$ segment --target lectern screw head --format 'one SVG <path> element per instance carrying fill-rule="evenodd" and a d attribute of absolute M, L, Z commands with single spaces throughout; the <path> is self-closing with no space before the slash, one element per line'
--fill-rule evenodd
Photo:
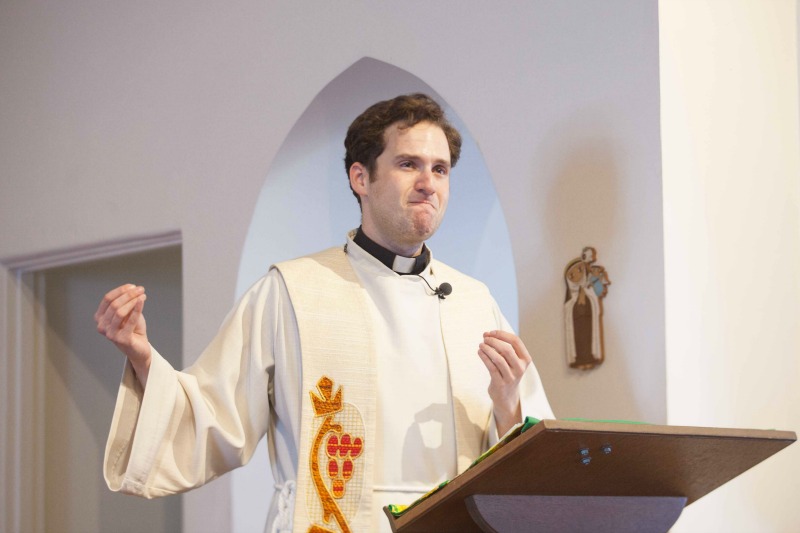
<path fill-rule="evenodd" d="M 610 444 L 606 444 L 601 447 L 601 451 L 605 454 L 610 454 L 612 451 L 612 447 Z"/>
<path fill-rule="evenodd" d="M 580 455 L 583 456 L 588 456 L 590 452 L 589 448 L 581 448 L 579 451 Z"/>
<path fill-rule="evenodd" d="M 589 465 L 591 461 L 591 457 L 589 456 L 585 456 L 581 458 L 581 463 L 584 465 Z"/>

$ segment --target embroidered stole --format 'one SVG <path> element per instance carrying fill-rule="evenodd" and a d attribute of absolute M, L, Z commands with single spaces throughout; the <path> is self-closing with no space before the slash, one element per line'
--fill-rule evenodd
<path fill-rule="evenodd" d="M 375 357 L 379 355 L 374 340 L 368 297 L 342 248 L 331 248 L 320 253 L 276 265 L 286 284 L 298 324 L 302 357 L 302 414 L 293 527 L 294 533 L 369 531 L 372 527 L 372 490 L 375 447 L 377 380 Z M 432 269 L 438 280 L 448 280 L 455 288 L 454 293 L 441 302 L 441 328 L 447 356 L 454 410 L 458 473 L 463 472 L 486 447 L 485 435 L 492 407 L 487 391 L 489 374 L 476 354 L 483 332 L 499 328 L 488 291 L 484 285 L 437 261 L 432 261 Z"/>

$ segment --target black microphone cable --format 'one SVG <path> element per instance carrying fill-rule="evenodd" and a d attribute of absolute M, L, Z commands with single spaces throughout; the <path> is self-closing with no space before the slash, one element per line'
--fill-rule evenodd
<path fill-rule="evenodd" d="M 439 299 L 443 300 L 452 293 L 452 287 L 449 283 L 445 282 L 441 284 L 435 290 L 424 277 L 419 274 L 415 274 L 420 277 L 433 292 L 433 295 L 437 295 Z"/>

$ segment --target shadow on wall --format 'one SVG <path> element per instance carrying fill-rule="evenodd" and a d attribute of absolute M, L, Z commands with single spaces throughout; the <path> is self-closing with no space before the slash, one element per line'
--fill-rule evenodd
<path fill-rule="evenodd" d="M 597 246 L 599 263 L 611 268 L 612 294 L 618 294 L 625 284 L 605 261 L 614 255 L 615 241 L 625 238 L 624 215 L 620 210 L 623 203 L 620 161 L 624 161 L 624 148 L 615 141 L 612 131 L 604 136 L 598 117 L 584 116 L 564 122 L 548 134 L 547 139 L 536 151 L 537 174 L 534 178 L 541 208 L 542 232 L 538 263 L 563 269 L 572 258 L 579 257 L 584 246 Z M 638 418 L 638 414 L 633 406 L 611 406 L 617 401 L 590 403 L 585 399 L 607 397 L 612 389 L 614 398 L 634 398 L 635 394 L 631 380 L 635 379 L 623 353 L 617 323 L 609 320 L 609 314 L 614 315 L 614 309 L 605 313 L 605 350 L 608 355 L 606 362 L 598 369 L 585 371 L 567 368 L 563 308 L 565 289 L 562 270 L 552 270 L 546 274 L 551 281 L 535 300 L 526 302 L 521 310 L 522 321 L 531 337 L 558 349 L 548 357 L 536 360 L 541 372 L 561 386 L 548 389 L 551 403 L 559 406 L 559 416 L 574 416 L 595 418 L 624 417 Z"/>
<path fill-rule="evenodd" d="M 237 298 L 265 273 L 271 264 L 334 246 L 342 246 L 347 232 L 360 224 L 360 212 L 349 186 L 344 164 L 343 140 L 350 122 L 372 103 L 406 93 L 425 92 L 441 103 L 450 119 L 463 135 L 462 156 L 452 175 L 448 212 L 436 236 L 428 242 L 435 257 L 486 283 L 512 326 L 517 327 L 518 317 L 516 272 L 506 222 L 490 176 L 476 143 L 457 115 L 431 87 L 409 72 L 372 58 L 363 58 L 344 71 L 321 90 L 294 125 L 272 163 L 257 201 L 242 253 L 237 284 Z M 232 473 L 234 531 L 260 530 L 265 522 L 267 507 L 263 504 L 273 491 L 266 454 L 258 452 L 247 466 Z"/>

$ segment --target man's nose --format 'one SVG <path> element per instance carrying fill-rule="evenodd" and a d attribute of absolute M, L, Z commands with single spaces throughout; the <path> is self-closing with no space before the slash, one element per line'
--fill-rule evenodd
<path fill-rule="evenodd" d="M 433 169 L 423 168 L 419 174 L 417 178 L 416 187 L 419 192 L 423 192 L 427 194 L 432 194 L 435 192 L 434 185 L 434 178 L 432 170 Z"/>

